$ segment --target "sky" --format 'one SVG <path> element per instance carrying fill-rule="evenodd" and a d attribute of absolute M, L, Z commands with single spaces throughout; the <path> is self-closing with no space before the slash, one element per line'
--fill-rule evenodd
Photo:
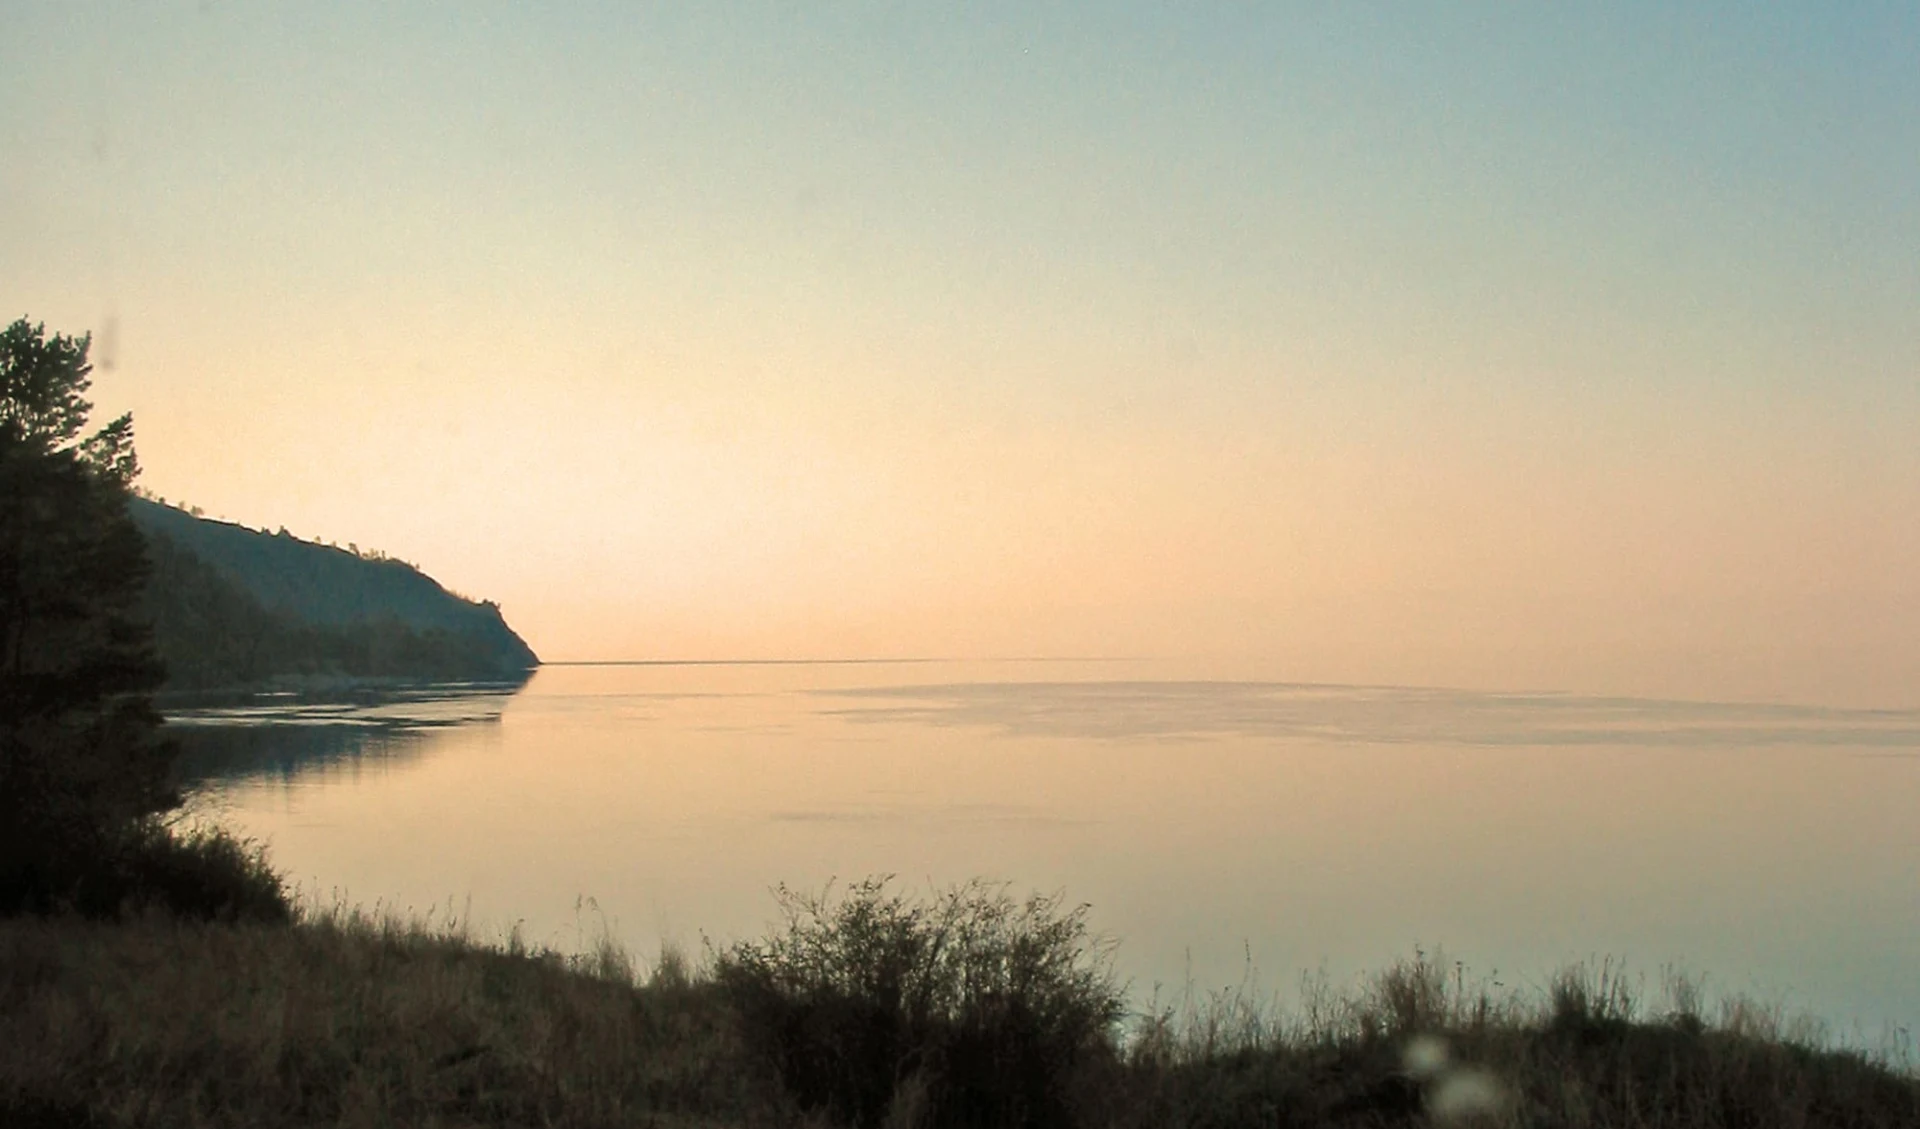
<path fill-rule="evenodd" d="M 548 660 L 893 656 L 1160 656 L 1266 677 L 1868 705 L 1920 705 L 1920 67 L 1920 9 L 1910 4 L 995 4 L 13 3 L 0 55 L 0 315 L 93 334 L 98 412 L 133 411 L 146 489 L 234 521 L 396 554 L 461 592 L 490 599 Z"/>

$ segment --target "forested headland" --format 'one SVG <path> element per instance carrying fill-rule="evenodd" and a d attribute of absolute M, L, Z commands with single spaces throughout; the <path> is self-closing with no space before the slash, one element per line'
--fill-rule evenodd
<path fill-rule="evenodd" d="M 137 497 L 132 416 L 92 425 L 90 337 L 61 335 L 22 318 L 0 329 L 0 913 L 31 911 L 112 915 L 140 905 L 214 916 L 289 916 L 279 881 L 258 854 L 220 833 L 180 836 L 168 818 L 181 802 L 175 770 L 178 746 L 164 728 L 153 695 L 168 690 L 325 684 L 361 679 L 420 681 L 522 679 L 538 658 L 503 622 L 498 607 L 455 597 L 410 565 L 212 521 Z"/>
<path fill-rule="evenodd" d="M 217 521 L 143 497 L 131 497 L 127 512 L 144 536 L 150 569 L 141 604 L 168 674 L 165 690 L 182 691 L 286 685 L 324 685 L 361 680 L 480 681 L 523 679 L 539 660 L 531 648 L 507 625 L 497 604 L 459 597 L 407 562 Z"/>

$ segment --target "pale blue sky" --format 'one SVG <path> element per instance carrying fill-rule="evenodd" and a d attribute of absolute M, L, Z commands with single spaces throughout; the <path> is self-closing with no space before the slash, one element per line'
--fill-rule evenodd
<path fill-rule="evenodd" d="M 466 589 L 496 596 L 546 654 L 1151 651 L 1259 656 L 1301 675 L 1422 677 L 1459 683 L 1674 690 L 1877 700 L 1920 678 L 1920 461 L 1920 10 L 1908 4 L 995 6 L 433 5 L 13 4 L 0 54 L 0 306 L 70 330 L 116 325 L 101 406 L 135 409 L 149 487 L 241 520 L 392 549 Z"/>

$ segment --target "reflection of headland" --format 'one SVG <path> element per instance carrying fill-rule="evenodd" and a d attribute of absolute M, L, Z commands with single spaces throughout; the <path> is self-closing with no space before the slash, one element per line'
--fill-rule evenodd
<path fill-rule="evenodd" d="M 180 750 L 174 773 L 178 785 L 189 791 L 219 784 L 276 780 L 287 783 L 304 776 L 356 769 L 371 762 L 389 765 L 415 760 L 426 752 L 435 733 L 458 727 L 497 725 L 509 701 L 526 682 L 503 682 L 370 686 L 223 696 L 169 709 L 167 731 Z"/>

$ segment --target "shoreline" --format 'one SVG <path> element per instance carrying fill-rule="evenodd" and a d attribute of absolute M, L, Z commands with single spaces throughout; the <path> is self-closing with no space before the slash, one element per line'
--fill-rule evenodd
<path fill-rule="evenodd" d="M 328 695 L 351 695 L 401 691 L 445 689 L 466 692 L 476 689 L 520 689 L 537 673 L 539 666 L 527 668 L 518 678 L 505 674 L 495 678 L 442 679 L 412 676 L 286 675 L 259 682 L 190 689 L 162 689 L 150 695 L 154 707 L 164 713 L 172 709 L 204 709 L 243 704 L 257 698 L 322 698 Z"/>
<path fill-rule="evenodd" d="M 1134 1008 L 1059 1060 L 983 1013 L 999 1065 L 980 1078 L 967 1073 L 966 1030 L 931 1012 L 916 1021 L 880 983 L 768 1005 L 741 954 L 757 953 L 790 989 L 782 937 L 692 957 L 670 950 L 645 963 L 607 938 L 582 954 L 479 941 L 457 920 L 437 925 L 340 908 L 304 912 L 291 924 L 203 923 L 150 914 L 106 922 L 30 916 L 0 920 L 0 1057 L 0 1115 L 49 1125 L 398 1123 L 929 1126 L 997 1123 L 1092 1126 L 1423 1125 L 1905 1126 L 1920 1123 L 1920 1079 L 1911 1060 L 1822 1045 L 1769 1009 L 1735 998 L 1711 1005 L 1683 980 L 1667 1000 L 1640 1000 L 1609 964 L 1569 967 L 1542 993 L 1492 993 L 1421 954 L 1289 1013 L 1244 995 L 1191 993 L 1158 1010 Z M 1048 1102 L 1049 1116 L 971 1122 L 967 1102 L 1003 1098 L 993 1081 L 1019 1061 L 1042 1074 L 1028 1098 Z M 815 1072 L 857 1060 L 872 1016 L 901 1015 L 872 1092 Z M 802 937 L 830 962 L 860 926 L 841 906 L 824 906 L 824 929 Z M 778 1020 L 798 1005 L 822 1059 Z M 897 931 L 865 954 L 912 957 Z M 1065 1000 L 1100 983 L 1064 979 Z"/>

